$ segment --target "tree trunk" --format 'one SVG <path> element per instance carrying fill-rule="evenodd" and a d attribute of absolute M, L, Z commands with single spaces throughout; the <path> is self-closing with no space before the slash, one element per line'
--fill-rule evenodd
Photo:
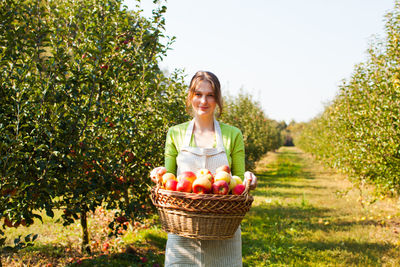
<path fill-rule="evenodd" d="M 81 252 L 83 253 L 88 252 L 86 253 L 91 253 L 90 247 L 89 244 L 89 235 L 87 225 L 87 213 L 86 211 L 82 211 L 81 213 L 81 217 L 82 235 L 82 239 Z"/>

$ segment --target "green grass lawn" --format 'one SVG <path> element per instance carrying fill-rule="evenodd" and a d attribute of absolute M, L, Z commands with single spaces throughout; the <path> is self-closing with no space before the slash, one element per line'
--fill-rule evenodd
<path fill-rule="evenodd" d="M 253 193 L 255 200 L 251 210 L 242 224 L 244 265 L 249 266 L 400 266 L 399 237 L 398 233 L 399 219 L 394 219 L 399 215 L 398 206 L 388 200 L 379 200 L 370 205 L 365 199 L 360 200 L 357 190 L 351 190 L 351 185 L 344 177 L 323 168 L 309 157 L 296 148 L 283 147 L 276 153 L 270 153 L 266 158 L 259 162 L 257 172 L 259 183 L 257 190 Z"/>
<path fill-rule="evenodd" d="M 400 266 L 400 238 L 399 201 L 392 199 L 379 199 L 370 205 L 371 197 L 365 194 L 361 198 L 358 190 L 352 188 L 350 183 L 344 176 L 323 168 L 309 156 L 294 148 L 283 147 L 275 153 L 268 153 L 257 165 L 256 173 L 259 182 L 256 190 L 251 192 L 255 198 L 252 208 L 242 223 L 243 253 L 244 266 Z M 79 249 L 81 230 L 78 222 L 65 228 L 57 219 L 61 213 L 56 213 L 55 219 L 45 218 L 43 223 L 36 223 L 28 228 L 8 229 L 6 234 L 10 242 L 16 236 L 31 233 L 38 233 L 39 237 L 33 246 L 22 250 L 16 254 L 0 253 L 4 266 L 163 266 L 166 235 L 161 229 L 156 216 L 142 223 L 134 223 L 118 238 L 107 238 L 107 224 L 113 212 L 103 210 L 91 215 L 89 221 L 92 255 L 81 254 Z M 111 246 L 106 250 L 102 249 L 105 243 Z"/>

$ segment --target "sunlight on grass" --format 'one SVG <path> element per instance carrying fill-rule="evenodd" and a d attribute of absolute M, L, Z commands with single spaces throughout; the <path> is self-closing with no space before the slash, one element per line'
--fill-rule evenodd
<path fill-rule="evenodd" d="M 400 266 L 400 204 L 396 199 L 374 199 L 364 192 L 361 198 L 359 193 L 344 176 L 322 167 L 308 155 L 295 148 L 283 147 L 275 153 L 270 152 L 256 166 L 256 173 L 259 182 L 256 190 L 251 192 L 255 199 L 251 209 L 242 222 L 243 264 L 250 267 L 257 266 Z M 89 215 L 89 225 L 91 236 L 92 255 L 80 254 L 81 228 L 78 221 L 65 228 L 57 219 L 61 215 L 61 211 L 55 212 L 55 218 L 49 218 L 43 214 L 43 225 L 39 220 L 30 227 L 7 228 L 6 233 L 9 242 L 20 235 L 24 236 L 30 233 L 38 233 L 39 237 L 33 246 L 25 249 L 13 255 L 5 255 L 6 266 L 45 266 L 50 262 L 56 266 L 163 266 L 167 234 L 162 230 L 156 214 L 142 222 L 131 222 L 119 237 L 108 237 L 108 222 L 113 216 L 112 210 Z M 109 249 L 103 249 L 105 242 L 110 245 Z"/>
<path fill-rule="evenodd" d="M 296 148 L 287 148 L 283 147 L 273 156 L 274 160 L 262 159 L 256 169 L 259 182 L 257 190 L 253 192 L 255 199 L 251 210 L 242 223 L 243 235 L 243 248 L 244 266 L 379 266 L 383 265 L 396 266 L 400 264 L 399 241 L 398 235 L 392 235 L 399 222 L 393 222 L 393 217 L 389 220 L 393 227 L 383 227 L 377 218 L 378 210 L 373 216 L 374 207 L 378 205 L 387 206 L 384 202 L 377 202 L 368 209 L 363 208 L 357 201 L 358 196 L 355 190 L 347 190 L 352 186 L 345 178 L 331 171 L 324 169 L 309 157 Z M 398 214 L 395 210 L 387 208 L 380 217 Z M 338 196 L 337 191 L 349 191 L 344 196 Z M 359 218 L 366 217 L 362 221 L 354 218 Z"/>

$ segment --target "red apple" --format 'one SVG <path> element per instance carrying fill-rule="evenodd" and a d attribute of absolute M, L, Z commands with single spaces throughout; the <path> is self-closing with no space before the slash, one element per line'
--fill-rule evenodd
<path fill-rule="evenodd" d="M 230 174 L 231 172 L 231 170 L 229 166 L 227 165 L 223 165 L 221 166 L 216 169 L 216 173 L 221 172 L 219 171 L 224 171 Z"/>
<path fill-rule="evenodd" d="M 219 180 L 219 181 L 214 182 L 212 186 L 213 193 L 216 194 L 224 195 L 228 194 L 229 190 L 229 186 L 227 182 L 223 180 Z"/>
<path fill-rule="evenodd" d="M 164 187 L 167 181 L 172 179 L 173 180 L 177 180 L 174 174 L 172 173 L 165 173 L 162 177 L 162 184 Z"/>
<path fill-rule="evenodd" d="M 127 183 L 125 182 L 127 181 L 126 178 L 124 176 L 120 176 L 118 177 L 117 178 L 117 182 L 121 184 Z"/>
<path fill-rule="evenodd" d="M 206 176 L 202 176 L 202 177 L 196 179 L 193 184 L 192 187 L 194 193 L 203 194 L 209 193 L 210 192 L 212 188 L 212 184 Z"/>
<path fill-rule="evenodd" d="M 180 179 L 182 180 L 178 181 L 177 185 L 176 190 L 182 192 L 186 192 L 190 193 L 192 190 L 192 184 L 189 180 L 185 179 Z"/>
<path fill-rule="evenodd" d="M 123 223 L 127 221 L 127 218 L 123 216 L 120 216 L 116 218 L 116 221 L 119 223 Z"/>
<path fill-rule="evenodd" d="M 201 169 L 196 172 L 196 176 L 197 178 L 204 177 L 208 179 L 212 184 L 214 179 L 213 175 L 210 170 L 209 170 L 205 168 L 204 168 L 202 169 Z"/>
<path fill-rule="evenodd" d="M 4 225 L 8 226 L 9 227 L 13 227 L 14 225 L 6 216 L 4 219 Z"/>
<path fill-rule="evenodd" d="M 110 243 L 103 243 L 102 250 L 103 252 L 107 251 L 110 245 L 108 244 Z"/>
<path fill-rule="evenodd" d="M 232 193 L 235 195 L 241 195 L 245 190 L 245 185 L 241 184 L 238 184 L 233 188 Z"/>
<path fill-rule="evenodd" d="M 178 182 L 182 180 L 182 179 L 186 179 L 187 180 L 192 184 L 196 178 L 196 177 L 195 173 L 194 173 L 190 171 L 185 171 L 187 172 L 182 172 L 178 177 Z"/>
<path fill-rule="evenodd" d="M 173 179 L 169 179 L 171 180 L 167 180 L 165 184 L 165 189 L 173 191 L 176 191 L 177 189 L 177 187 L 178 181 Z"/>
<path fill-rule="evenodd" d="M 227 172 L 223 171 L 219 171 L 219 173 L 218 171 L 214 177 L 214 180 L 215 182 L 221 180 L 227 181 L 228 186 L 231 180 L 231 175 Z"/>

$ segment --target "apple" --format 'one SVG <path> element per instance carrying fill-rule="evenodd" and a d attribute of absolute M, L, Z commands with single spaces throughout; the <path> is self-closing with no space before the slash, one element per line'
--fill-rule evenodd
<path fill-rule="evenodd" d="M 4 225 L 8 226 L 9 227 L 13 227 L 17 228 L 20 224 L 20 222 L 17 222 L 13 223 L 9 218 L 5 217 L 4 220 Z"/>
<path fill-rule="evenodd" d="M 237 185 L 238 184 L 242 184 L 243 183 L 241 178 L 238 176 L 232 176 L 232 179 L 236 180 Z"/>
<path fill-rule="evenodd" d="M 195 173 L 194 173 L 190 171 L 184 171 L 186 172 L 182 172 L 178 177 L 178 182 L 182 180 L 182 179 L 186 179 L 187 180 L 192 184 L 196 178 L 196 177 Z"/>
<path fill-rule="evenodd" d="M 237 181 L 235 179 L 231 178 L 229 185 L 229 189 L 231 192 L 236 185 L 237 185 Z"/>
<path fill-rule="evenodd" d="M 134 158 L 134 154 L 128 150 L 125 150 L 122 155 L 123 158 L 124 156 L 124 161 L 128 163 L 132 162 Z"/>
<path fill-rule="evenodd" d="M 176 188 L 176 191 L 185 192 L 186 192 L 190 193 L 192 190 L 192 184 L 189 180 L 182 178 L 182 179 L 178 181 Z"/>
<path fill-rule="evenodd" d="M 177 189 L 177 187 L 178 181 L 174 179 L 170 179 L 166 181 L 165 185 L 165 189 L 173 191 L 176 191 Z"/>
<path fill-rule="evenodd" d="M 231 175 L 227 172 L 223 171 L 219 171 L 219 173 L 218 171 L 214 177 L 214 180 L 215 182 L 221 180 L 227 181 L 228 186 L 231 180 Z"/>
<path fill-rule="evenodd" d="M 116 218 L 116 221 L 119 223 L 123 223 L 127 221 L 127 218 L 123 216 L 120 216 Z"/>
<path fill-rule="evenodd" d="M 162 177 L 167 171 L 165 167 L 158 167 L 154 169 L 153 169 L 150 174 L 151 180 L 156 183 L 162 183 Z"/>
<path fill-rule="evenodd" d="M 107 243 L 103 243 L 102 250 L 104 252 L 106 252 L 108 249 L 110 245 L 108 244 L 110 243 L 105 242 Z"/>
<path fill-rule="evenodd" d="M 230 174 L 231 172 L 231 170 L 229 166 L 227 165 L 223 165 L 221 166 L 216 169 L 216 173 L 221 172 L 219 171 L 224 171 Z"/>
<path fill-rule="evenodd" d="M 235 195 L 241 195 L 245 190 L 245 185 L 241 184 L 238 184 L 233 188 L 232 193 Z"/>
<path fill-rule="evenodd" d="M 213 175 L 210 170 L 209 170 L 205 168 L 201 169 L 196 172 L 196 177 L 198 178 L 202 177 L 206 177 L 212 184 L 214 179 Z"/>
<path fill-rule="evenodd" d="M 162 177 L 162 184 L 164 187 L 167 181 L 172 179 L 173 180 L 177 180 L 174 174 L 172 173 L 165 173 Z"/>
<path fill-rule="evenodd" d="M 203 194 L 209 193 L 210 192 L 212 188 L 212 184 L 208 178 L 206 177 L 208 176 L 201 176 L 201 177 L 196 179 L 193 183 L 192 188 L 194 193 Z"/>
<path fill-rule="evenodd" d="M 229 187 L 230 191 L 232 191 L 234 187 L 238 184 L 242 184 L 242 181 L 240 177 L 236 176 L 232 176 L 231 179 L 230 184 L 229 182 Z"/>
<path fill-rule="evenodd" d="M 127 181 L 126 178 L 124 176 L 120 176 L 118 177 L 117 178 L 117 182 L 121 184 L 127 183 L 125 182 Z"/>
<path fill-rule="evenodd" d="M 227 182 L 224 180 L 219 180 L 215 182 L 214 182 L 212 186 L 212 190 L 214 194 L 224 195 L 228 194 L 229 190 L 229 186 Z"/>
<path fill-rule="evenodd" d="M 6 217 L 4 219 L 4 225 L 8 226 L 9 227 L 13 227 L 14 226 L 12 222 Z"/>

